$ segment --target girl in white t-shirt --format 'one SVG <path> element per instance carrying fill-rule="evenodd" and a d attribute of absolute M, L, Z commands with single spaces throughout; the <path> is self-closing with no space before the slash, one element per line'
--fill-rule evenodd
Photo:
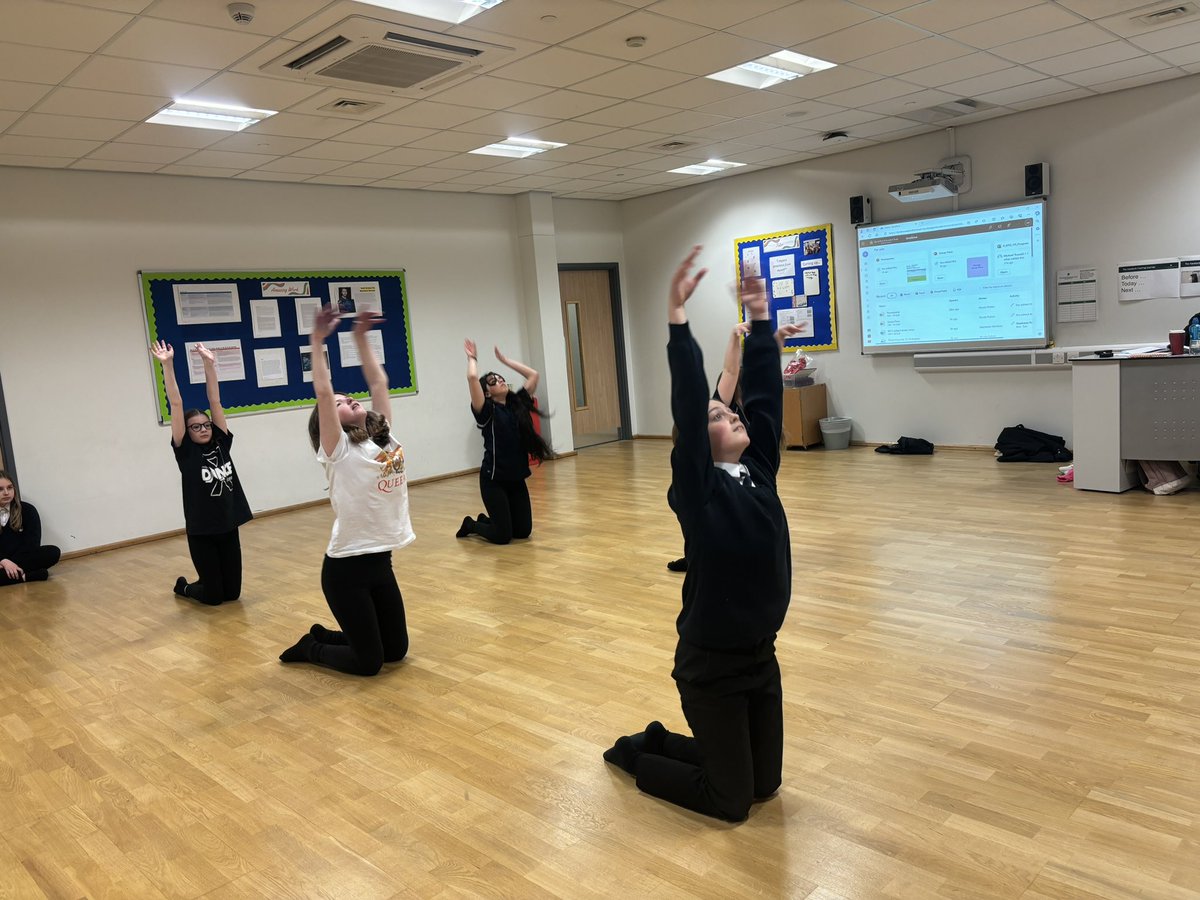
<path fill-rule="evenodd" d="M 325 467 L 335 520 L 322 569 L 322 590 L 341 631 L 331 631 L 316 623 L 297 643 L 279 656 L 282 662 L 312 662 L 354 675 L 377 675 L 384 662 L 396 662 L 405 656 L 409 645 L 403 601 L 391 566 L 391 551 L 409 545 L 415 538 L 410 522 L 403 450 L 390 431 L 390 397 L 387 376 L 366 340 L 371 327 L 383 321 L 375 313 L 361 312 L 355 317 L 353 336 L 370 393 L 372 410 L 368 412 L 355 398 L 334 393 L 323 343 L 338 325 L 337 311 L 324 306 L 316 316 L 311 336 L 313 385 L 317 403 L 309 422 L 309 434 L 318 459 Z"/>

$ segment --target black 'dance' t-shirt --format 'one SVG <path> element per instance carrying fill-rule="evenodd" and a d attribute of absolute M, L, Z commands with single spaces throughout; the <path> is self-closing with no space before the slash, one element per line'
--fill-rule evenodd
<path fill-rule="evenodd" d="M 233 465 L 230 453 L 233 436 L 213 425 L 211 442 L 203 445 L 195 443 L 186 432 L 180 447 L 172 446 L 182 477 L 182 492 L 187 534 L 208 535 L 225 533 L 235 529 L 252 518 L 252 514 Z"/>

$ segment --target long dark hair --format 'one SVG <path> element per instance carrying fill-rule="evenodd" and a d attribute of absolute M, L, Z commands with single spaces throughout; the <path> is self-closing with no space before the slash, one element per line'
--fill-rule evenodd
<path fill-rule="evenodd" d="M 0 479 L 9 480 L 12 485 L 14 490 L 14 496 L 9 508 L 9 518 L 7 526 L 13 530 L 19 532 L 23 530 L 22 515 L 22 505 L 20 499 L 19 489 L 15 480 L 6 470 L 0 470 Z"/>
<path fill-rule="evenodd" d="M 533 418 L 535 414 L 541 418 L 548 418 L 548 414 L 537 408 L 528 392 L 522 389 L 517 391 L 509 390 L 506 397 L 505 406 L 513 409 L 516 415 L 521 448 L 526 454 L 542 462 L 552 457 L 554 452 L 534 428 Z M 488 379 L 499 373 L 489 372 L 480 376 L 479 381 L 486 398 L 490 398 L 488 392 Z"/>
<path fill-rule="evenodd" d="M 351 442 L 355 444 L 362 443 L 369 438 L 382 448 L 388 443 L 390 428 L 385 416 L 372 410 L 367 412 L 365 423 L 365 427 L 354 425 L 342 425 L 343 429 L 347 434 Z M 314 406 L 308 422 L 308 432 L 314 452 L 320 448 L 320 430 L 319 411 L 318 407 Z"/>

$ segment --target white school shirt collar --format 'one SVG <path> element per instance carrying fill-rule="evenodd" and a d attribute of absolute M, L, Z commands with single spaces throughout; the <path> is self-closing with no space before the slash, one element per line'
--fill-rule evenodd
<path fill-rule="evenodd" d="M 750 476 L 748 468 L 743 464 L 714 461 L 714 466 L 727 472 L 741 483 L 748 483 L 752 486 L 755 486 Z"/>

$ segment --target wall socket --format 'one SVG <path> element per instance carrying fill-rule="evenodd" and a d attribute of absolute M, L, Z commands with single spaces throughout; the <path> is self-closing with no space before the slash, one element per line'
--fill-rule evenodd
<path fill-rule="evenodd" d="M 1065 351 L 1054 351 L 1052 354 L 1052 363 L 1056 365 L 1065 364 L 1067 361 L 1067 355 Z"/>

